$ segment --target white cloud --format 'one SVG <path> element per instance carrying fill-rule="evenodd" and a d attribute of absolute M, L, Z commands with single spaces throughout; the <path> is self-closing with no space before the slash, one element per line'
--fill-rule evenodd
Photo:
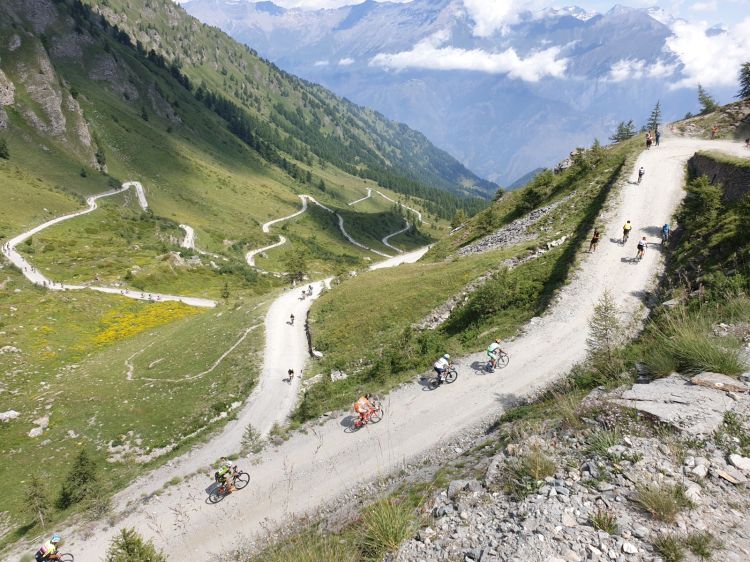
<path fill-rule="evenodd" d="M 329 61 L 327 60 L 317 60 L 319 61 L 315 61 L 313 65 L 317 67 L 327 66 L 329 65 Z"/>
<path fill-rule="evenodd" d="M 358 4 L 364 2 L 364 0 L 273 0 L 276 5 L 286 8 L 300 8 L 304 10 L 312 10 L 328 8 L 335 8 Z M 406 3 L 413 0 L 377 0 L 380 1 L 385 1 L 397 3 Z M 256 2 L 261 0 L 252 0 Z"/>
<path fill-rule="evenodd" d="M 412 50 L 395 53 L 381 53 L 372 58 L 369 64 L 395 70 L 410 68 L 419 68 L 439 70 L 468 70 L 496 74 L 503 74 L 526 81 L 535 82 L 546 76 L 560 78 L 564 76 L 567 65 L 567 59 L 558 57 L 561 51 L 560 47 L 552 47 L 531 53 L 524 58 L 520 57 L 512 47 L 501 52 L 490 52 L 480 49 L 463 49 L 443 45 L 449 37 L 448 32 L 444 31 L 420 41 Z"/>
<path fill-rule="evenodd" d="M 341 66 L 348 66 L 354 64 L 355 60 L 351 58 L 347 57 L 339 60 L 338 65 Z"/>
<path fill-rule="evenodd" d="M 475 24 L 473 32 L 477 37 L 488 37 L 498 31 L 504 33 L 510 25 L 517 23 L 524 12 L 537 10 L 543 7 L 545 3 L 540 0 L 463 0 L 464 7 Z"/>
<path fill-rule="evenodd" d="M 718 9 L 718 5 L 716 0 L 709 0 L 705 1 L 701 1 L 691 4 L 689 10 L 697 12 L 716 12 Z"/>
<path fill-rule="evenodd" d="M 678 56 L 682 66 L 681 71 L 682 79 L 672 85 L 672 89 L 688 87 L 694 87 L 699 83 L 705 86 L 731 86 L 736 84 L 738 70 L 741 64 L 747 60 L 750 52 L 750 16 L 719 34 L 706 34 L 710 26 L 706 22 L 690 23 L 683 21 L 676 21 L 672 29 L 673 35 L 666 40 L 666 48 Z"/>
<path fill-rule="evenodd" d="M 620 82 L 633 79 L 640 79 L 645 77 L 652 78 L 661 78 L 673 75 L 677 68 L 677 64 L 670 64 L 660 59 L 649 65 L 646 60 L 638 59 L 621 59 L 612 65 L 609 75 L 609 80 L 613 82 Z"/>

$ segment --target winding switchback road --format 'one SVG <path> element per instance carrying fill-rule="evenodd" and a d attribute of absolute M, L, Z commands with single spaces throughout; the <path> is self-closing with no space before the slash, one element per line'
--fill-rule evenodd
<path fill-rule="evenodd" d="M 25 241 L 34 235 L 51 226 L 92 212 L 98 208 L 97 200 L 122 193 L 128 189 L 133 188 L 140 206 L 144 210 L 149 209 L 143 186 L 138 182 L 132 181 L 123 183 L 121 188 L 96 195 L 87 198 L 87 207 L 81 210 L 51 220 L 37 226 L 13 238 L 2 246 L 2 252 L 12 263 L 18 267 L 29 281 L 35 284 L 51 290 L 80 290 L 85 289 L 117 295 L 138 300 L 159 301 L 178 301 L 192 306 L 203 307 L 216 307 L 215 301 L 201 298 L 139 291 L 114 287 L 72 285 L 52 281 L 34 267 L 15 249 L 17 245 Z"/>
<path fill-rule="evenodd" d="M 360 248 L 386 258 L 390 258 L 391 256 L 362 244 L 356 240 L 346 231 L 343 218 L 339 213 L 317 201 L 314 197 L 302 193 L 299 197 L 302 203 L 302 208 L 298 211 L 290 215 L 273 220 L 263 224 L 261 228 L 264 233 L 270 233 L 270 227 L 275 224 L 291 219 L 305 212 L 308 207 L 308 201 L 314 204 L 337 217 L 339 230 L 346 239 L 352 244 Z M 264 272 L 255 263 L 255 256 L 283 245 L 287 242 L 287 238 L 279 234 L 279 240 L 275 243 L 256 249 L 249 251 L 246 255 L 246 260 L 249 265 Z M 385 245 L 392 247 L 388 244 Z"/>
<path fill-rule="evenodd" d="M 520 397 L 566 373 L 576 363 L 585 358 L 588 325 L 594 306 L 607 288 L 614 295 L 619 307 L 629 316 L 642 314 L 641 294 L 652 286 L 662 264 L 659 241 L 650 233 L 670 219 L 683 195 L 684 163 L 697 149 L 718 149 L 741 156 L 746 154 L 741 145 L 735 143 L 664 137 L 661 146 L 642 153 L 634 167 L 645 166 L 647 174 L 641 185 L 623 184 L 610 210 L 600 219 L 606 224 L 598 252 L 585 255 L 569 284 L 562 289 L 546 315 L 531 322 L 508 349 L 512 357 L 509 367 L 492 375 L 476 375 L 477 367 L 485 363 L 483 352 L 458 359 L 459 379 L 455 384 L 427 393 L 416 383 L 402 386 L 384 400 L 386 416 L 382 422 L 353 434 L 343 432 L 347 422 L 339 418 L 309 425 L 306 432 L 296 432 L 288 441 L 263 453 L 257 464 L 239 462 L 251 474 L 251 486 L 215 505 L 207 504 L 205 490 L 211 479 L 203 475 L 193 476 L 170 488 L 169 496 L 150 496 L 141 503 L 126 504 L 138 498 L 138 486 L 153 490 L 176 473 L 166 466 L 143 478 L 116 498 L 121 517 L 113 528 L 103 523 L 74 536 L 66 532 L 66 549 L 75 553 L 77 562 L 100 561 L 112 536 L 122 527 L 134 527 L 168 552 L 190 552 L 193 558 L 204 560 L 237 544 L 239 534 L 251 535 L 280 525 L 291 517 L 310 513 L 328 501 L 343 494 L 360 482 L 380 477 L 482 420 L 494 418 Z M 294 367 L 306 348 L 300 332 L 290 337 L 284 330 L 297 328 L 283 325 L 291 309 L 300 320 L 310 300 L 295 302 L 295 294 L 286 294 L 273 304 L 266 320 L 267 354 L 257 396 L 279 391 L 265 377 L 280 379 L 288 366 Z M 223 435 L 198 449 L 209 448 L 211 454 L 201 453 L 203 460 L 216 460 L 221 452 L 230 452 L 235 443 L 226 441 Z M 259 427 L 264 430 L 272 419 L 283 419 L 281 413 L 295 387 L 287 387 L 287 395 L 280 395 Z M 622 223 L 629 218 L 634 224 L 632 240 L 625 247 L 619 244 Z M 646 235 L 651 243 L 642 262 L 634 261 L 637 238 Z M 427 423 L 438 411 L 443 418 L 442 424 Z M 241 422 L 226 430 L 238 435 L 243 429 Z"/>

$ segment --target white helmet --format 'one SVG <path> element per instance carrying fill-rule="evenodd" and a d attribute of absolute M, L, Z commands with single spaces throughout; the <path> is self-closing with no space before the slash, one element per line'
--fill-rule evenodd
<path fill-rule="evenodd" d="M 447 354 L 444 354 L 443 358 L 447 360 L 451 359 L 450 358 L 450 355 L 446 353 Z"/>

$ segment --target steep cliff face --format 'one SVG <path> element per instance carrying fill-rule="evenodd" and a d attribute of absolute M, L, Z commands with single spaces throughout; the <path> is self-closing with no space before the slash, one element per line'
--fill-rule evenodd
<path fill-rule="evenodd" d="M 69 63 L 82 65 L 84 60 L 83 47 L 92 42 L 91 38 L 76 27 L 73 20 L 62 15 L 52 1 L 46 0 L 11 0 L 0 5 L 0 63 L 2 67 L 0 71 L 0 128 L 7 128 L 15 118 L 19 127 L 27 126 L 92 166 L 98 168 L 92 134 L 82 109 L 76 98 L 78 94 L 58 71 L 55 65 Z"/>

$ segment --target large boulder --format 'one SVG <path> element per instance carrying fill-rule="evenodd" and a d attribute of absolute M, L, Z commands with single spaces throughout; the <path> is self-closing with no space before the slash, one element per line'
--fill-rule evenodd
<path fill-rule="evenodd" d="M 729 392 L 746 392 L 750 391 L 750 387 L 742 382 L 728 376 L 722 374 L 710 372 L 703 372 L 690 379 L 692 384 Z"/>
<path fill-rule="evenodd" d="M 630 407 L 651 415 L 691 435 L 708 435 L 721 426 L 726 412 L 731 411 L 750 413 L 750 397 L 746 394 L 730 394 L 717 388 L 693 384 L 687 379 L 677 374 L 673 374 L 646 384 L 635 384 L 614 401 L 623 406 Z"/>

